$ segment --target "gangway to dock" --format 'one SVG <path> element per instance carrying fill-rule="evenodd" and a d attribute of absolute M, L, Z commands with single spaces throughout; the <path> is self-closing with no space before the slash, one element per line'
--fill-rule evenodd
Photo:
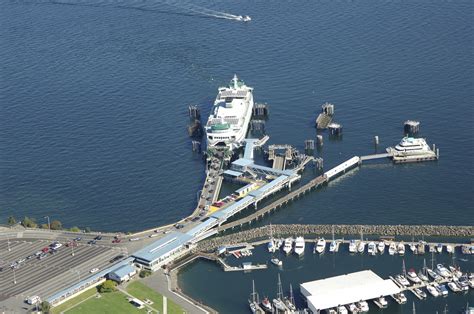
<path fill-rule="evenodd" d="M 375 154 L 371 155 L 361 156 L 360 159 L 361 162 L 364 161 L 378 159 L 389 158 L 393 156 L 389 153 L 382 153 L 380 154 Z"/>

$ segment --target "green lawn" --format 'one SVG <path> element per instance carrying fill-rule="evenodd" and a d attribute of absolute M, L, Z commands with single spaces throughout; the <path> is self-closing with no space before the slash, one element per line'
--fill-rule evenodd
<path fill-rule="evenodd" d="M 152 307 L 162 312 L 163 308 L 163 297 L 159 294 L 141 282 L 137 281 L 134 281 L 127 286 L 126 291 L 137 298 L 141 300 L 148 299 L 154 302 Z M 178 305 L 173 302 L 169 299 L 167 299 L 167 304 L 168 314 L 181 314 L 185 311 Z"/>
<path fill-rule="evenodd" d="M 117 292 L 106 293 L 102 294 L 100 298 L 96 298 L 94 297 L 74 307 L 65 313 L 72 314 L 93 314 L 95 313 L 100 314 L 104 313 L 117 314 L 142 313 L 146 313 L 145 309 L 140 310 L 135 307 L 128 302 L 127 296 L 122 293 L 117 291 Z"/>
<path fill-rule="evenodd" d="M 54 314 L 58 314 L 68 309 L 82 301 L 92 296 L 97 293 L 97 289 L 94 287 L 84 292 L 78 296 L 58 306 L 51 309 L 51 313 Z"/>

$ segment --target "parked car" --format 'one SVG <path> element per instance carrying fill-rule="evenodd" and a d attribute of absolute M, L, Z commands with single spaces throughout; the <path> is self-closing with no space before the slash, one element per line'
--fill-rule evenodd
<path fill-rule="evenodd" d="M 102 236 L 99 235 L 95 237 L 94 240 L 98 241 L 102 239 Z"/>
<path fill-rule="evenodd" d="M 86 243 L 88 244 L 96 244 L 96 240 L 91 240 Z"/>
<path fill-rule="evenodd" d="M 129 241 L 137 241 L 141 239 L 138 237 L 136 238 L 130 238 Z"/>
<path fill-rule="evenodd" d="M 120 238 L 116 238 L 112 240 L 112 243 L 120 243 L 121 241 L 121 239 Z"/>
<path fill-rule="evenodd" d="M 49 247 L 46 247 L 41 250 L 43 253 L 48 253 L 50 249 Z"/>
<path fill-rule="evenodd" d="M 122 255 L 117 255 L 119 256 L 116 256 L 109 261 L 111 263 L 117 262 L 118 261 L 124 258 L 126 256 Z"/>
<path fill-rule="evenodd" d="M 98 268 L 94 268 L 90 270 L 90 273 L 95 273 L 99 271 L 99 269 Z"/>
<path fill-rule="evenodd" d="M 77 237 L 73 240 L 76 241 L 80 241 L 83 239 L 81 237 Z"/>

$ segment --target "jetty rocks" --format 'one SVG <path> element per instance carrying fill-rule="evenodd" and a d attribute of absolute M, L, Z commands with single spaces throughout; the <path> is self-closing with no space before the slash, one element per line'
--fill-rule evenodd
<path fill-rule="evenodd" d="M 474 237 L 474 226 L 458 226 L 436 225 L 313 225 L 289 224 L 287 225 L 269 225 L 241 231 L 211 238 L 198 243 L 196 250 L 207 250 L 214 249 L 222 245 L 235 244 L 242 243 L 247 241 L 268 238 L 270 234 L 270 228 L 274 237 L 280 237 L 300 235 L 331 235 L 332 231 L 337 235 L 360 235 L 361 231 L 365 235 L 392 236 L 417 236 L 415 237 L 428 236 L 459 237 L 470 238 Z"/>

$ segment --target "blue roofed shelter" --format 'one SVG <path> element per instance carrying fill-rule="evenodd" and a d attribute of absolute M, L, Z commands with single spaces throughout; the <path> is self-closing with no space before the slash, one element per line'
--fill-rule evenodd
<path fill-rule="evenodd" d="M 119 267 L 108 274 L 108 278 L 117 282 L 120 283 L 127 281 L 131 278 L 137 273 L 135 268 L 128 264 L 126 264 Z"/>
<path fill-rule="evenodd" d="M 139 250 L 131 255 L 135 258 L 135 262 L 141 265 L 145 268 L 154 271 L 167 264 L 173 259 L 178 257 L 186 253 L 189 246 L 188 242 L 193 239 L 192 235 L 174 231 L 162 238 Z"/>

